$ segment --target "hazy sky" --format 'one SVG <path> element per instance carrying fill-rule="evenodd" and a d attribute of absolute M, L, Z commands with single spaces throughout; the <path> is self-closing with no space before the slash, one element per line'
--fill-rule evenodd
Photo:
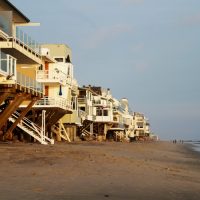
<path fill-rule="evenodd" d="M 182 139 L 200 139 L 200 0 L 72 0 L 36 0 L 32 1 L 22 0 L 11 0 L 12 3 L 22 11 L 33 22 L 40 22 L 42 26 L 29 28 L 27 32 L 40 43 L 63 43 L 67 44 L 72 48 L 73 58 L 73 62 L 75 69 L 75 75 L 80 85 L 87 84 L 111 88 L 113 96 L 119 99 L 124 97 L 128 98 L 131 107 L 133 111 L 139 111 L 145 114 L 149 118 L 152 131 L 156 133 L 163 139 L 169 139 L 173 138 Z"/>

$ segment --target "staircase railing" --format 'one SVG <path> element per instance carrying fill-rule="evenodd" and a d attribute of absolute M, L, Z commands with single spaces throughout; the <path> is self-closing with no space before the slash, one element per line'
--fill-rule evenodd
<path fill-rule="evenodd" d="M 25 117 L 21 120 L 21 121 L 17 126 L 24 130 L 25 132 L 29 134 L 37 140 L 43 144 L 47 144 L 49 143 L 54 144 L 54 140 L 47 137 L 41 128 L 42 127 L 40 127 L 36 124 L 31 121 Z M 9 119 L 11 121 L 14 123 L 19 117 L 20 115 L 21 114 L 16 111 L 15 111 Z"/>

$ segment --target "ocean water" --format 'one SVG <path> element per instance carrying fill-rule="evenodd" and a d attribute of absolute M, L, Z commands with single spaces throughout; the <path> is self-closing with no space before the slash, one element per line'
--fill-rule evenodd
<path fill-rule="evenodd" d="M 200 152 L 200 141 L 195 141 L 197 142 L 192 142 L 193 146 L 193 149 L 196 151 Z"/>
<path fill-rule="evenodd" d="M 187 143 L 191 144 L 193 149 L 196 151 L 200 152 L 200 141 L 188 141 L 185 143 Z"/>

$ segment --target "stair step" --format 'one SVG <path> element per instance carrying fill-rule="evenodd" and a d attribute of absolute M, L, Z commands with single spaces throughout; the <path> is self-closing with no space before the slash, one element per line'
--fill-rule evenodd
<path fill-rule="evenodd" d="M 45 136 L 44 139 L 44 141 L 42 141 L 40 134 L 37 134 L 39 133 L 35 131 L 35 127 L 33 126 L 32 128 L 28 126 L 34 125 L 34 123 L 30 123 L 24 120 L 28 120 L 25 118 L 20 121 L 23 122 L 16 125 L 23 130 L 28 134 L 30 135 L 42 144 L 47 144 L 49 143 L 54 144 L 54 141 L 49 138 Z M 15 115 L 14 115 L 10 117 L 9 120 L 10 121 L 14 123 L 16 120 L 17 119 Z"/>

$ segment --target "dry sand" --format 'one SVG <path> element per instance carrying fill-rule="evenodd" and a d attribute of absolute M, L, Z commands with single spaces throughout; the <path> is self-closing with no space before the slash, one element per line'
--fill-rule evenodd
<path fill-rule="evenodd" d="M 200 158 L 199 154 L 192 151 L 184 144 L 174 144 L 167 142 L 141 143 L 114 143 L 106 142 L 102 143 L 92 142 L 85 142 L 81 143 L 70 144 L 60 143 L 53 146 L 44 146 L 37 144 L 24 144 L 20 143 L 10 144 L 0 144 L 0 154 L 1 158 L 0 171 L 0 200 L 52 200 L 81 199 L 115 199 L 119 200 L 128 199 L 134 199 L 141 200 L 145 199 L 164 200 L 181 200 L 200 199 Z"/>

